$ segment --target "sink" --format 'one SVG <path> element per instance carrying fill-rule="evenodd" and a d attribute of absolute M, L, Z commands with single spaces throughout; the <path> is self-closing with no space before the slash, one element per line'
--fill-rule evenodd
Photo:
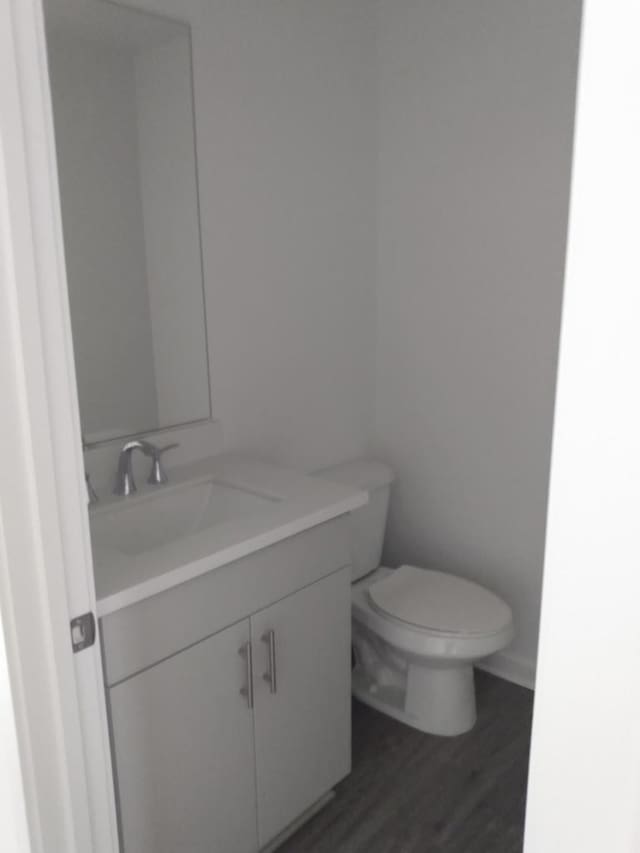
<path fill-rule="evenodd" d="M 124 499 L 92 511 L 90 521 L 93 546 L 114 549 L 133 556 L 156 549 L 222 523 L 249 517 L 261 512 L 278 502 L 280 498 L 255 493 L 244 489 L 207 479 L 202 481 L 162 487 L 158 491 Z"/>

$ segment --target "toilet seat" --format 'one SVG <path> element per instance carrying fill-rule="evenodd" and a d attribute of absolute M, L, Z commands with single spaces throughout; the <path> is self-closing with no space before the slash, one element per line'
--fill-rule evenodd
<path fill-rule="evenodd" d="M 373 607 L 382 614 L 414 628 L 441 636 L 456 637 L 487 637 L 502 631 L 511 623 L 512 617 L 510 609 L 501 599 L 477 584 L 454 575 L 407 565 L 394 570 L 368 586 L 368 596 Z"/>
<path fill-rule="evenodd" d="M 400 619 L 383 610 L 375 604 L 369 592 L 372 586 L 394 575 L 399 570 L 381 566 L 373 572 L 352 585 L 352 614 L 355 624 L 410 656 L 445 661 L 462 660 L 475 660 L 492 654 L 507 645 L 513 637 L 514 631 L 511 612 L 505 603 L 508 613 L 508 622 L 484 635 L 431 630 Z"/>

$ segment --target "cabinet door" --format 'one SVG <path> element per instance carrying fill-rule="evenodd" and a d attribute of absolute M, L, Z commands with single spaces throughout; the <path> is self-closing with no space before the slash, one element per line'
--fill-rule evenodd
<path fill-rule="evenodd" d="M 253 717 L 246 698 L 239 692 L 247 683 L 246 659 L 238 653 L 250 636 L 249 620 L 244 620 L 108 690 L 109 697 L 123 853 L 249 853 L 257 850 Z"/>
<path fill-rule="evenodd" d="M 251 628 L 254 653 L 256 765 L 259 843 L 263 847 L 350 771 L 350 573 L 346 568 L 309 586 L 251 617 Z M 269 658 L 269 637 L 273 639 L 271 668 Z"/>

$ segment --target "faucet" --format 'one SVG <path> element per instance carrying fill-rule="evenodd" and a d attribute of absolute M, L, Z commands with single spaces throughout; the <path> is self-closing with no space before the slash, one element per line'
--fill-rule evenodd
<path fill-rule="evenodd" d="M 134 439 L 126 443 L 120 450 L 114 494 L 122 496 L 129 496 L 137 491 L 134 478 L 132 464 L 132 455 L 135 450 L 139 450 L 147 456 L 153 458 L 149 477 L 147 482 L 156 486 L 167 482 L 168 478 L 161 462 L 162 455 L 170 449 L 177 447 L 178 443 L 172 443 L 160 448 L 148 441 L 141 439 Z"/>

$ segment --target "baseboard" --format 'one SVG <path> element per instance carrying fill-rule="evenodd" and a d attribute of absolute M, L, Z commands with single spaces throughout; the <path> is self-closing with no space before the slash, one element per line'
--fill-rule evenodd
<path fill-rule="evenodd" d="M 535 662 L 525 658 L 507 653 L 499 653 L 480 662 L 476 666 L 480 669 L 503 679 L 532 690 L 535 689 L 535 677 L 536 671 Z"/>

